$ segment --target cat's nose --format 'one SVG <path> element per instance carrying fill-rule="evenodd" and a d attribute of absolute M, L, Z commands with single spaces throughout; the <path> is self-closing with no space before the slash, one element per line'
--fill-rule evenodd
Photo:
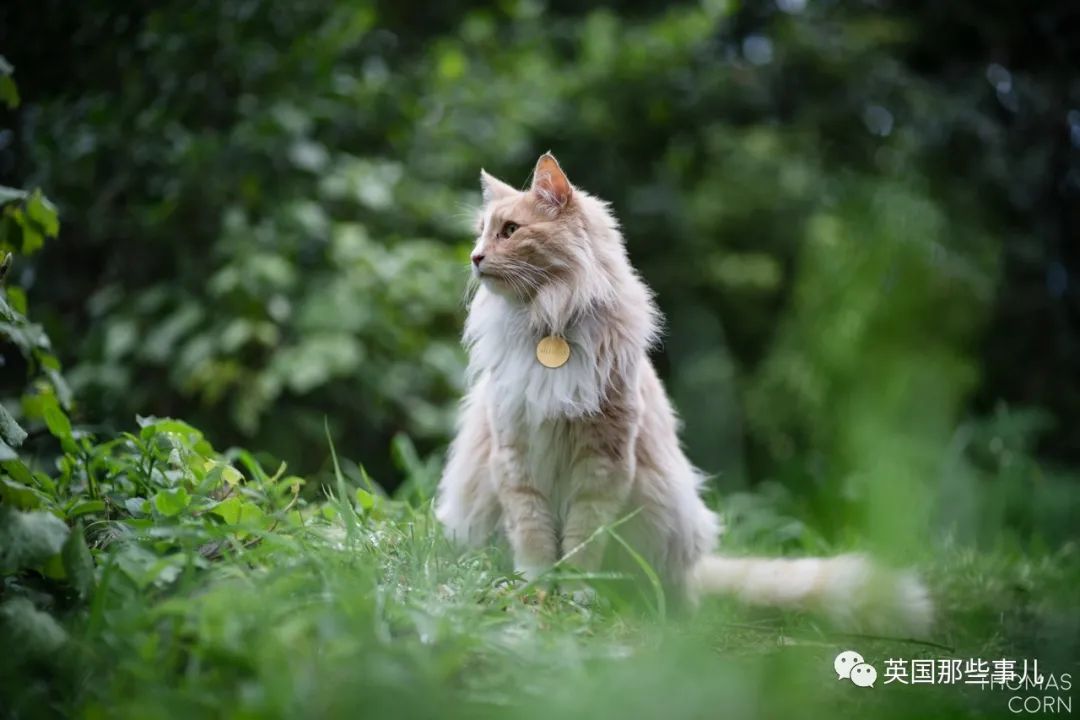
<path fill-rule="evenodd" d="M 485 255 L 478 253 L 471 256 L 472 263 L 478 268 L 484 259 Z"/>

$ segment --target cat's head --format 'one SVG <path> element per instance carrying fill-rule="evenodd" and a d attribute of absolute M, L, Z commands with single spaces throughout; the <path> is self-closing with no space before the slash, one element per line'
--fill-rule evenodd
<path fill-rule="evenodd" d="M 527 302 L 552 283 L 570 284 L 594 261 L 586 231 L 590 201 L 597 202 L 573 187 L 553 155 L 545 152 L 539 159 L 534 170 L 531 187 L 525 191 L 519 191 L 482 170 L 481 179 L 483 202 L 477 225 L 477 241 L 471 256 L 472 272 L 488 290 L 508 298 Z"/>

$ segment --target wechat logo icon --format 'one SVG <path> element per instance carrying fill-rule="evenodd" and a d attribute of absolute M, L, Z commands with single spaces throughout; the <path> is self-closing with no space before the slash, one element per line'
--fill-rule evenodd
<path fill-rule="evenodd" d="M 860 654 L 851 650 L 847 650 L 838 654 L 834 660 L 834 668 L 838 679 L 848 679 L 855 685 L 861 687 L 873 687 L 877 677 L 877 671 L 873 666 L 866 662 Z"/>

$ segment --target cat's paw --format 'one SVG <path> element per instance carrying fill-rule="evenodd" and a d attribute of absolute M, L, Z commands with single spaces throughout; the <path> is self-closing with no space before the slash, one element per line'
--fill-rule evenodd
<path fill-rule="evenodd" d="M 521 565 L 515 568 L 516 574 L 526 583 L 537 583 L 542 580 L 548 569 L 546 566 Z"/>

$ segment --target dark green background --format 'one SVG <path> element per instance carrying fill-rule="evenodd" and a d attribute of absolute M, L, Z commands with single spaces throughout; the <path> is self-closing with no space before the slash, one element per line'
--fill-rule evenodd
<path fill-rule="evenodd" d="M 950 532 L 980 541 L 1004 527 L 1058 538 L 1073 534 L 1080 441 L 1080 301 L 1077 293 L 1080 172 L 1080 16 L 1069 3 L 746 2 L 715 0 L 693 3 L 207 1 L 125 3 L 6 2 L 0 12 L 0 49 L 14 66 L 23 102 L 0 137 L 0 184 L 43 188 L 61 209 L 62 236 L 13 272 L 15 284 L 28 288 L 31 315 L 47 326 L 77 397 L 76 423 L 99 432 L 132 427 L 136 413 L 179 416 L 204 429 L 218 447 L 238 443 L 288 460 L 294 473 L 326 470 L 325 417 L 344 456 L 363 463 L 382 485 L 394 487 L 412 439 L 421 457 L 442 452 L 462 387 L 463 355 L 458 345 L 471 223 L 481 165 L 514 185 L 524 183 L 538 153 L 553 149 L 576 184 L 611 201 L 624 226 L 632 258 L 652 287 L 668 320 L 664 343 L 653 355 L 684 418 L 687 450 L 724 491 L 756 484 L 822 518 L 825 529 L 843 533 L 846 517 L 903 534 L 929 518 Z M 17 398 L 26 377 L 18 352 L 4 347 L 0 397 Z M 925 500 L 898 518 L 892 503 L 915 488 Z"/>

